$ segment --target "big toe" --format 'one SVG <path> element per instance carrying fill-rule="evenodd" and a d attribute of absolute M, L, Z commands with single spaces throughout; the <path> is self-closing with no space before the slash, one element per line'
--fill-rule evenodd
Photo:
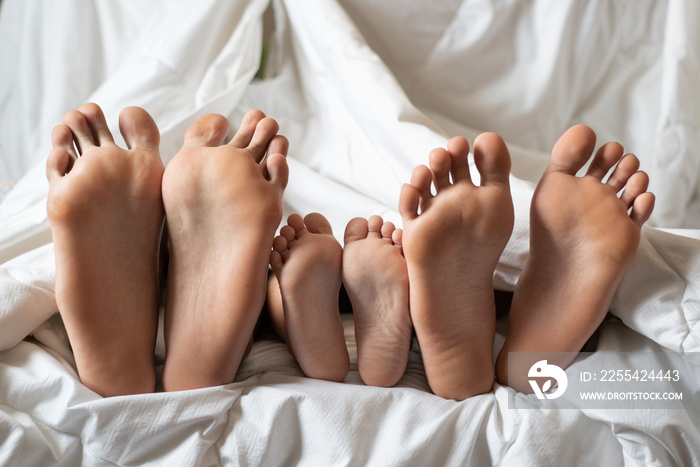
<path fill-rule="evenodd" d="M 508 183 L 511 165 L 511 159 L 505 143 L 501 137 L 495 133 L 483 133 L 477 137 L 474 143 L 474 158 L 476 167 L 480 174 L 482 186 L 498 183 L 499 184 Z"/>
<path fill-rule="evenodd" d="M 273 153 L 268 156 L 264 162 L 264 172 L 267 179 L 274 185 L 283 190 L 286 188 L 289 177 L 289 168 L 286 156 L 280 153 Z"/>
<path fill-rule="evenodd" d="M 322 214 L 314 212 L 307 215 L 304 219 L 304 223 L 309 232 L 315 233 L 328 234 L 332 234 L 332 228 L 329 222 Z"/>
<path fill-rule="evenodd" d="M 562 172 L 571 175 L 575 175 L 585 164 L 592 155 L 596 141 L 596 136 L 592 129 L 585 125 L 576 125 L 567 130 L 559 139 L 552 150 L 550 161 L 545 172 Z"/>
<path fill-rule="evenodd" d="M 160 134 L 157 126 L 155 122 L 148 112 L 139 107 L 127 107 L 119 114 L 119 121 L 120 131 L 130 149 L 138 149 L 153 153 L 158 153 L 160 140 Z"/>
<path fill-rule="evenodd" d="M 344 240 L 346 244 L 359 240 L 367 238 L 368 233 L 369 229 L 368 226 L 368 222 L 365 218 L 357 217 L 350 220 L 347 225 L 345 231 L 344 236 Z"/>
<path fill-rule="evenodd" d="M 184 147 L 198 147 L 207 146 L 211 147 L 218 146 L 222 143 L 228 133 L 229 125 L 228 120 L 220 114 L 209 114 L 201 117 L 194 122 L 188 129 L 185 135 L 184 143 Z"/>
<path fill-rule="evenodd" d="M 645 192 L 635 198 L 630 216 L 640 226 L 646 222 L 650 217 L 654 208 L 655 200 L 655 196 L 649 192 Z"/>

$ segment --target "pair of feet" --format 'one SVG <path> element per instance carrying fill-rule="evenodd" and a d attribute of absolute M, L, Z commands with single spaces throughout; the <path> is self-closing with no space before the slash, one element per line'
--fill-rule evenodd
<path fill-rule="evenodd" d="M 47 207 L 56 252 L 56 299 L 69 336 L 82 383 L 103 396 L 152 392 L 155 388 L 154 348 L 156 337 L 163 258 L 159 258 L 162 238 L 167 240 L 168 252 L 165 339 L 167 350 L 163 372 L 164 390 L 177 390 L 224 384 L 233 380 L 264 302 L 270 251 L 282 214 L 282 194 L 287 182 L 287 139 L 277 134 L 278 124 L 259 111 L 249 111 L 230 143 L 222 144 L 228 132 L 228 121 L 220 115 L 204 115 L 187 130 L 183 147 L 165 169 L 159 154 L 159 131 L 154 121 L 143 109 L 132 107 L 122 111 L 118 124 L 129 149 L 117 147 L 99 106 L 87 103 L 78 111 L 69 111 L 52 133 L 53 148 L 46 163 L 50 188 Z"/>
<path fill-rule="evenodd" d="M 641 227 L 651 214 L 655 197 L 646 191 L 649 182 L 635 155 L 624 155 L 619 143 L 607 143 L 594 155 L 585 177 L 575 175 L 592 157 L 596 135 L 586 126 L 576 126 L 567 131 L 554 147 L 548 167 L 536 189 L 531 206 L 530 254 L 513 296 L 508 336 L 494 366 L 492 355 L 496 317 L 493 290 L 493 271 L 513 229 L 513 208 L 509 186 L 510 156 L 500 136 L 488 132 L 475 140 L 474 159 L 481 178 L 480 187 L 472 183 L 467 157 L 470 149 L 465 138 L 452 138 L 446 148 L 430 152 L 429 167 L 418 166 L 401 192 L 399 209 L 404 223 L 403 231 L 375 216 L 367 220 L 358 217 L 347 224 L 344 249 L 335 241 L 329 222 L 319 214 L 291 216 L 274 243 L 271 264 L 277 278 L 270 283 L 268 294 L 274 326 L 287 341 L 307 376 L 340 381 L 348 372 L 348 355 L 338 315 L 338 290 L 343 282 L 353 307 L 359 371 L 365 383 L 382 387 L 396 384 L 405 371 L 413 327 L 419 343 L 429 384 L 436 395 L 459 400 L 490 391 L 496 374 L 499 381 L 525 393 L 532 391 L 525 379 L 530 365 L 511 369 L 511 374 L 523 377 L 508 381 L 508 352 L 578 352 L 603 319 L 614 293 L 638 246 Z M 566 367 L 572 362 L 555 359 L 551 362 Z"/>

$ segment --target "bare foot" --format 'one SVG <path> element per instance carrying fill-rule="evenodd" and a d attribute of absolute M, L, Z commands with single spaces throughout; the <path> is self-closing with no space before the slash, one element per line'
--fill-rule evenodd
<path fill-rule="evenodd" d="M 109 396 L 151 392 L 155 389 L 154 351 L 156 336 L 159 286 L 158 281 L 158 256 L 163 220 L 161 189 L 163 166 L 159 154 L 159 131 L 153 119 L 143 109 L 132 107 L 122 110 L 119 121 L 121 132 L 130 150 L 125 150 L 115 144 L 100 107 L 86 103 L 79 111 L 69 111 L 52 133 L 53 147 L 47 162 L 47 175 L 50 186 L 47 207 L 55 247 L 56 265 L 56 300 L 70 339 L 81 381 L 88 387 L 103 396 Z"/>
<path fill-rule="evenodd" d="M 225 384 L 233 380 L 248 344 L 265 299 L 269 255 L 274 234 L 282 215 L 282 195 L 288 179 L 288 169 L 285 157 L 288 145 L 285 137 L 277 136 L 278 124 L 259 111 L 250 111 L 246 115 L 237 133 L 229 144 L 221 145 L 228 131 L 228 122 L 223 116 L 211 114 L 200 118 L 187 130 L 183 147 L 166 168 L 162 186 L 169 240 L 169 262 L 165 317 L 166 356 L 163 373 L 163 386 L 166 391 L 188 389 Z"/>
<path fill-rule="evenodd" d="M 430 169 L 421 165 L 413 171 L 410 185 L 403 185 L 399 208 L 404 222 L 403 247 L 408 266 L 411 316 L 421 351 L 429 384 L 434 393 L 443 397 L 460 400 L 490 391 L 494 380 L 492 349 L 495 332 L 495 310 L 493 286 L 493 271 L 512 232 L 514 217 L 509 185 L 510 157 L 502 138 L 492 133 L 484 133 L 475 140 L 474 155 L 476 166 L 481 175 L 481 186 L 475 186 L 471 179 L 467 159 L 469 148 L 467 141 L 460 137 L 451 139 L 446 149 L 434 149 L 430 155 Z M 437 195 L 431 195 L 431 180 L 435 187 Z"/>
<path fill-rule="evenodd" d="M 550 162 L 534 193 L 531 206 L 529 258 L 517 285 L 510 314 L 510 324 L 506 342 L 497 359 L 497 372 L 499 381 L 523 392 L 533 392 L 525 379 L 508 382 L 508 352 L 578 352 L 605 317 L 610 303 L 628 265 L 635 254 L 640 240 L 640 229 L 653 210 L 654 196 L 646 192 L 649 176 L 638 170 L 639 162 L 633 154 L 623 156 L 623 149 L 618 143 L 607 143 L 597 152 L 586 175 L 582 177 L 575 176 L 592 155 L 596 139 L 591 128 L 581 125 L 570 128 L 560 139 L 553 149 Z M 564 368 L 571 364 L 571 358 L 561 362 L 550 356 L 549 361 Z M 526 368 L 510 369 L 525 378 L 530 365 Z M 601 179 L 617 164 L 606 183 Z M 624 188 L 624 192 L 618 198 L 617 193 Z"/>
<path fill-rule="evenodd" d="M 278 332 L 288 343 L 304 374 L 313 378 L 339 382 L 345 380 L 349 367 L 349 358 L 339 313 L 338 304 L 341 276 L 342 247 L 334 237 L 329 223 L 322 214 L 312 213 L 303 218 L 297 214 L 290 215 L 287 226 L 282 227 L 280 234 L 274 241 L 274 249 L 270 256 L 270 263 L 279 283 L 283 307 L 282 314 L 271 309 L 273 322 Z"/>
<path fill-rule="evenodd" d="M 409 308 L 409 285 L 407 268 L 401 245 L 402 231 L 378 216 L 373 216 L 368 220 L 361 218 L 351 219 L 346 228 L 343 255 L 343 281 L 353 309 L 358 358 L 358 369 L 363 380 L 367 385 L 387 387 L 394 386 L 404 374 L 411 345 L 412 326 Z"/>

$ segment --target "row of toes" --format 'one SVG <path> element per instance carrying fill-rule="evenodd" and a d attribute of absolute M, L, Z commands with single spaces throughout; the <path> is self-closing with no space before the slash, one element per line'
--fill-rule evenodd
<path fill-rule="evenodd" d="M 391 243 L 395 246 L 401 247 L 402 235 L 402 229 L 398 229 L 392 222 L 385 222 L 380 216 L 374 215 L 367 219 L 360 217 L 354 218 L 347 224 L 344 235 L 344 242 L 347 244 L 360 240 L 371 238 L 381 239 Z"/>
<path fill-rule="evenodd" d="M 279 270 L 288 259 L 294 243 L 308 235 L 318 234 L 333 235 L 333 230 L 328 220 L 321 213 L 311 213 L 303 218 L 296 213 L 289 216 L 287 224 L 281 227 L 279 235 L 274 238 L 270 261 L 273 270 Z M 357 241 L 374 238 L 383 240 L 394 246 L 401 248 L 402 244 L 402 229 L 397 229 L 393 222 L 386 222 L 379 216 L 375 215 L 367 219 L 360 217 L 352 219 L 346 227 L 343 241 L 347 244 Z"/>
<path fill-rule="evenodd" d="M 418 166 L 412 175 L 411 183 L 419 192 L 424 201 L 430 199 L 433 195 L 431 191 L 431 182 L 437 194 L 454 184 L 467 183 L 472 183 L 468 159 L 470 147 L 468 141 L 462 137 L 454 137 L 449 140 L 445 149 L 437 148 L 429 153 L 429 167 Z M 474 162 L 479 173 L 482 186 L 507 183 L 510 175 L 510 156 L 505 144 L 501 137 L 494 133 L 483 133 L 476 138 L 474 145 Z"/>
<path fill-rule="evenodd" d="M 279 234 L 273 241 L 273 251 L 278 253 L 284 261 L 289 250 L 296 241 L 310 234 L 318 234 L 333 235 L 332 227 L 329 222 L 322 214 L 313 212 L 302 218 L 299 214 L 293 214 L 288 217 L 287 224 L 281 227 Z M 359 217 L 353 219 L 347 224 L 344 237 L 345 243 L 371 238 L 383 239 L 396 246 L 401 246 L 402 230 L 396 228 L 392 222 L 386 222 L 379 216 L 374 215 L 367 219 Z"/>
<path fill-rule="evenodd" d="M 416 167 L 411 175 L 410 183 L 402 187 L 399 204 L 399 210 L 404 220 L 409 220 L 418 216 L 420 212 L 425 211 L 434 197 L 456 185 L 473 186 L 468 159 L 470 147 L 468 141 L 462 137 L 454 137 L 449 140 L 446 148 L 436 148 L 429 153 L 429 167 L 421 165 Z M 477 137 L 474 143 L 474 162 L 478 172 L 481 186 L 490 186 L 495 185 L 508 186 L 511 166 L 510 156 L 505 143 L 500 136 L 494 133 L 483 133 Z"/>
<path fill-rule="evenodd" d="M 111 146 L 116 147 L 113 136 L 108 126 L 103 112 L 100 107 L 93 103 L 86 103 L 78 110 L 68 111 L 63 117 L 63 123 L 53 128 L 51 136 L 53 148 L 49 155 L 47 162 L 47 176 L 51 179 L 57 176 L 63 176 L 71 170 L 78 157 L 87 154 L 92 148 Z M 138 149 L 159 158 L 160 133 L 154 120 L 144 109 L 137 107 L 127 107 L 121 111 L 119 118 L 120 131 L 129 149 Z"/>
<path fill-rule="evenodd" d="M 97 146 L 114 145 L 114 139 L 101 109 L 95 104 L 89 103 L 84 105 L 78 110 L 71 110 L 64 115 L 62 124 L 55 127 L 52 133 L 52 141 L 55 148 L 62 148 L 68 151 L 74 158 L 78 154 L 83 154 L 91 148 Z M 158 129 L 153 119 L 144 109 L 137 107 L 127 107 L 121 111 L 119 118 L 120 131 L 128 147 L 140 149 L 151 152 L 158 151 L 160 136 Z"/>
<path fill-rule="evenodd" d="M 246 151 L 256 163 L 260 164 L 264 178 L 282 189 L 286 186 L 288 179 L 288 166 L 286 160 L 289 147 L 289 142 L 285 136 L 278 134 L 279 128 L 277 121 L 266 116 L 262 111 L 255 109 L 246 113 L 238 129 L 226 146 Z M 229 131 L 229 122 L 225 117 L 219 114 L 208 114 L 200 118 L 192 124 L 186 132 L 183 148 L 210 147 L 217 147 L 222 145 L 226 139 Z"/>
<path fill-rule="evenodd" d="M 639 170 L 640 162 L 634 154 L 624 154 L 623 148 L 619 143 L 611 142 L 603 145 L 593 157 L 585 176 L 593 177 L 602 182 L 605 177 L 610 173 L 605 184 L 617 193 L 624 189 L 621 198 L 630 209 L 635 199 L 647 190 L 649 182 L 649 176 L 644 172 Z M 577 163 L 571 168 L 570 173 L 579 164 Z"/>
<path fill-rule="evenodd" d="M 266 154 L 279 154 L 286 155 L 289 146 L 287 138 L 278 134 L 279 126 L 276 120 L 268 117 L 260 110 L 250 110 L 245 115 L 238 129 L 228 144 L 239 149 L 246 149 L 257 162 L 261 161 Z M 200 118 L 192 124 L 186 132 L 184 147 L 215 147 L 223 144 L 229 132 L 229 122 L 225 117 L 219 114 L 208 114 Z"/>
<path fill-rule="evenodd" d="M 654 195 L 648 192 L 649 176 L 639 169 L 640 163 L 637 157 L 632 154 L 624 154 L 622 145 L 614 142 L 603 145 L 591 159 L 596 141 L 595 133 L 586 125 L 576 125 L 568 130 L 555 145 L 546 172 L 560 172 L 574 177 L 590 161 L 586 176 L 594 178 L 609 187 L 616 193 L 622 192 L 620 198 L 630 212 L 630 217 L 641 225 L 650 217 L 654 204 Z M 410 182 L 402 187 L 399 202 L 399 210 L 405 222 L 417 217 L 429 207 L 433 198 L 454 185 L 473 185 L 467 159 L 469 151 L 468 142 L 462 136 L 449 140 L 446 149 L 435 149 L 429 153 L 429 167 L 420 165 L 413 170 Z M 510 156 L 503 140 L 495 133 L 484 133 L 475 140 L 473 155 L 481 186 L 500 184 L 507 185 L 510 172 Z"/>
<path fill-rule="evenodd" d="M 68 111 L 63 118 L 63 123 L 56 126 L 52 132 L 52 148 L 47 161 L 47 175 L 49 179 L 69 173 L 77 159 L 95 147 L 116 146 L 103 112 L 99 106 L 93 103 L 86 103 L 78 110 Z M 275 120 L 267 117 L 261 110 L 250 110 L 244 117 L 241 125 L 229 143 L 233 147 L 246 150 L 258 164 L 268 155 L 271 160 L 262 164 L 263 174 L 267 179 L 282 186 L 286 186 L 288 176 L 285 159 L 289 146 L 287 138 L 278 134 L 279 126 Z M 144 109 L 137 107 L 127 107 L 119 114 L 119 128 L 128 148 L 140 150 L 159 158 L 160 133 L 154 120 Z M 185 135 L 183 147 L 212 147 L 222 145 L 229 131 L 228 119 L 219 114 L 208 114 L 200 118 L 191 125 Z"/>
<path fill-rule="evenodd" d="M 622 192 L 619 197 L 630 212 L 630 217 L 640 225 L 649 220 L 654 204 L 654 195 L 647 192 L 649 184 L 649 176 L 643 171 L 639 170 L 640 162 L 634 154 L 625 154 L 623 148 L 619 143 L 613 142 L 603 144 L 593 156 L 596 139 L 595 132 L 585 125 L 576 125 L 565 132 L 554 146 L 549 164 L 545 173 L 554 172 L 560 172 L 574 177 L 586 164 L 590 160 L 585 176 L 594 178 L 607 186 L 616 193 Z"/>
<path fill-rule="evenodd" d="M 68 152 L 72 158 L 76 158 L 95 146 L 115 145 L 114 140 L 103 112 L 97 104 L 87 103 L 78 110 L 70 110 L 63 117 L 63 123 L 56 126 L 52 132 L 53 149 L 62 149 Z M 278 134 L 279 126 L 275 119 L 269 118 L 260 110 L 252 110 L 246 113 L 238 130 L 229 143 L 236 148 L 247 149 L 258 162 L 267 153 L 278 153 L 286 155 L 289 144 L 286 138 Z M 157 151 L 160 140 L 160 136 L 156 123 L 146 111 L 139 107 L 126 107 L 119 115 L 120 131 L 130 149 L 141 149 L 147 151 Z M 229 130 L 228 120 L 220 114 L 208 114 L 200 118 L 191 125 L 185 135 L 185 147 L 202 146 L 219 146 L 224 142 Z"/>
<path fill-rule="evenodd" d="M 646 173 L 639 170 L 639 160 L 632 154 L 624 154 L 622 146 L 617 143 L 606 143 L 591 157 L 596 141 L 594 132 L 585 125 L 577 125 L 566 131 L 554 147 L 547 172 L 555 171 L 575 175 L 591 158 L 586 175 L 602 181 L 612 171 L 604 183 L 617 193 L 622 191 L 620 198 L 631 211 L 631 217 L 642 223 L 647 220 L 653 208 L 653 195 L 647 193 L 649 179 Z M 447 147 L 434 149 L 429 155 L 429 166 L 417 166 L 412 173 L 410 183 L 403 186 L 400 197 L 399 210 L 404 220 L 413 219 L 428 207 L 432 198 L 456 184 L 473 185 L 468 160 L 469 144 L 465 138 L 456 137 L 449 140 Z M 102 111 L 96 104 L 90 103 L 64 114 L 62 125 L 56 126 L 52 132 L 53 149 L 46 164 L 48 177 L 69 172 L 77 158 L 93 147 L 115 145 L 114 140 Z M 261 162 L 266 154 L 286 156 L 290 144 L 284 136 L 278 134 L 279 124 L 259 110 L 251 110 L 245 115 L 239 128 L 228 144 L 248 151 L 256 162 Z M 483 187 L 493 184 L 507 184 L 510 171 L 510 156 L 503 140 L 494 133 L 483 133 L 474 142 L 474 161 Z M 129 149 L 139 149 L 157 154 L 160 136 L 156 124 L 146 111 L 137 107 L 127 107 L 119 115 L 120 130 Z M 229 131 L 228 119 L 220 115 L 209 114 L 198 119 L 186 132 L 184 147 L 222 145 Z M 285 186 L 287 177 L 283 159 L 271 157 L 272 161 L 262 167 L 267 179 L 277 178 Z M 354 219 L 348 227 L 352 238 L 372 235 L 378 222 L 370 219 L 367 228 Z M 309 230 L 330 228 L 311 215 Z M 294 218 L 295 232 L 302 231 L 306 219 Z M 377 232 L 390 228 L 384 225 Z"/>
<path fill-rule="evenodd" d="M 279 235 L 273 239 L 273 247 L 270 260 L 273 270 L 279 270 L 288 258 L 289 252 L 295 242 L 310 234 L 320 234 L 333 235 L 332 228 L 328 220 L 322 215 L 318 213 L 311 213 L 303 218 L 298 214 L 294 213 L 288 217 L 287 224 L 281 227 Z"/>

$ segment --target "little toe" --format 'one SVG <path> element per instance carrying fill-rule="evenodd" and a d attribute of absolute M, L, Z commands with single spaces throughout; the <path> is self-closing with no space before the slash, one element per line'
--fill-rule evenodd
<path fill-rule="evenodd" d="M 217 114 L 207 114 L 197 119 L 188 129 L 185 135 L 183 147 L 215 147 L 221 145 L 227 135 L 229 128 L 229 124 L 227 119 L 221 115 Z"/>
<path fill-rule="evenodd" d="M 260 121 L 266 117 L 262 111 L 254 109 L 247 112 L 243 118 L 240 126 L 229 144 L 242 149 L 247 147 L 251 142 L 257 126 Z"/>
<path fill-rule="evenodd" d="M 54 148 L 60 148 L 65 150 L 68 152 L 72 159 L 77 159 L 72 131 L 66 124 L 61 124 L 54 127 L 51 134 L 52 144 Z"/>
<path fill-rule="evenodd" d="M 344 236 L 344 240 L 345 244 L 360 240 L 367 238 L 368 232 L 368 222 L 365 218 L 357 217 L 350 220 L 346 226 Z"/>
<path fill-rule="evenodd" d="M 94 146 L 95 144 L 92 134 L 85 117 L 82 113 L 76 110 L 70 110 L 63 117 L 63 123 L 69 127 L 72 133 L 75 143 L 80 154 L 82 154 L 89 148 Z"/>
<path fill-rule="evenodd" d="M 646 222 L 649 219 L 654 208 L 655 200 L 655 195 L 649 192 L 645 192 L 636 197 L 633 203 L 632 210 L 629 217 L 640 226 Z"/>
<path fill-rule="evenodd" d="M 429 163 L 432 174 L 433 182 L 438 193 L 443 189 L 451 185 L 450 180 L 450 170 L 451 162 L 449 153 L 445 149 L 437 148 L 430 152 L 429 157 Z"/>
<path fill-rule="evenodd" d="M 268 153 L 273 154 L 277 153 L 282 155 L 287 156 L 288 153 L 289 143 L 288 139 L 282 135 L 277 135 L 272 138 L 269 144 Z"/>
<path fill-rule="evenodd" d="M 80 107 L 80 112 L 84 115 L 92 132 L 93 138 L 97 145 L 114 144 L 113 136 L 108 126 L 102 109 L 96 103 L 87 103 Z"/>
<path fill-rule="evenodd" d="M 284 263 L 282 253 L 275 249 L 270 252 L 270 265 L 275 275 L 279 276 L 282 269 L 283 269 Z"/>
<path fill-rule="evenodd" d="M 623 155 L 623 148 L 618 142 L 609 142 L 600 147 L 593 158 L 587 172 L 587 175 L 602 180 L 612 167 L 620 160 Z"/>
<path fill-rule="evenodd" d="M 632 207 L 635 199 L 647 190 L 649 183 L 649 177 L 644 171 L 637 171 L 630 177 L 620 198 L 624 202 L 628 209 Z"/>
<path fill-rule="evenodd" d="M 129 149 L 137 149 L 158 155 L 159 151 L 160 134 L 156 123 L 147 111 L 139 107 L 132 106 L 124 109 L 120 112 L 119 119 L 119 123 L 120 131 Z"/>
<path fill-rule="evenodd" d="M 614 192 L 618 193 L 625 185 L 631 176 L 639 169 L 640 163 L 637 157 L 632 154 L 627 154 L 621 159 L 606 183 Z"/>
<path fill-rule="evenodd" d="M 509 182 L 511 163 L 509 152 L 503 139 L 497 133 L 483 133 L 477 137 L 474 143 L 474 160 L 481 177 L 481 186 L 485 186 L 495 184 L 508 184 Z"/>
<path fill-rule="evenodd" d="M 401 229 L 397 229 L 393 231 L 391 238 L 394 245 L 400 248 L 402 248 L 402 240 L 403 230 Z"/>
<path fill-rule="evenodd" d="M 595 134 L 592 129 L 584 125 L 576 125 L 567 130 L 559 139 L 552 150 L 550 161 L 545 171 L 545 174 L 551 172 L 561 172 L 571 175 L 575 175 L 585 164 L 590 157 L 595 146 L 596 138 Z"/>
<path fill-rule="evenodd" d="M 273 118 L 263 118 L 257 125 L 251 141 L 247 148 L 257 162 L 261 161 L 266 153 L 271 142 L 279 130 L 279 125 Z"/>
<path fill-rule="evenodd" d="M 281 235 L 277 235 L 273 240 L 272 245 L 272 249 L 270 253 L 270 265 L 273 269 L 273 272 L 278 275 L 286 260 L 289 250 L 289 243 L 285 237 Z"/>
<path fill-rule="evenodd" d="M 449 140 L 447 146 L 447 150 L 450 155 L 451 161 L 451 171 L 454 184 L 464 181 L 472 182 L 471 179 L 468 160 L 469 148 L 469 144 L 465 137 L 454 137 Z"/>
<path fill-rule="evenodd" d="M 51 150 L 47 159 L 46 166 L 46 175 L 49 182 L 53 182 L 56 178 L 60 178 L 70 171 L 72 164 L 72 160 L 70 154 L 64 148 L 60 147 Z"/>
<path fill-rule="evenodd" d="M 414 219 L 418 217 L 418 211 L 420 199 L 420 194 L 411 184 L 403 184 L 401 189 L 399 201 L 399 211 L 403 219 L 404 223 Z"/>
<path fill-rule="evenodd" d="M 265 178 L 278 187 L 283 190 L 287 186 L 289 175 L 289 169 L 287 159 L 284 154 L 278 153 L 271 153 L 263 163 L 263 173 Z"/>
<path fill-rule="evenodd" d="M 308 231 L 312 233 L 323 234 L 333 234 L 331 225 L 327 219 L 320 213 L 315 212 L 311 213 L 304 217 L 303 221 Z"/>

